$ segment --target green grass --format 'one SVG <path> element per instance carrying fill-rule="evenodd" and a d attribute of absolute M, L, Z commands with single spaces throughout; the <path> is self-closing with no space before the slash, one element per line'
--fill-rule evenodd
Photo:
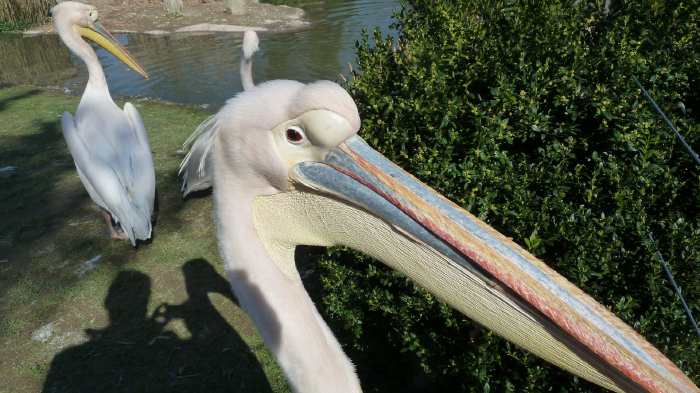
<path fill-rule="evenodd" d="M 0 23 L 0 32 L 22 31 L 30 27 L 31 27 L 32 23 L 24 21 L 18 21 L 14 22 L 1 20 Z"/>
<path fill-rule="evenodd" d="M 73 391 L 114 391 L 183 392 L 204 391 L 289 392 L 285 379 L 245 313 L 239 308 L 222 273 L 212 220 L 211 197 L 181 200 L 176 173 L 181 156 L 176 153 L 181 143 L 208 114 L 194 108 L 149 102 L 134 102 L 144 119 L 154 153 L 160 210 L 153 241 L 133 249 L 127 242 L 110 240 L 104 223 L 80 182 L 60 131 L 60 115 L 65 111 L 75 112 L 79 98 L 27 87 L 0 88 L 0 168 L 9 165 L 19 168 L 12 177 L 0 177 L 0 367 L 3 377 L 0 392 Z M 52 323 L 52 334 L 43 342 L 31 339 L 38 329 Z M 95 268 L 80 275 L 84 262 L 98 255 L 102 256 Z"/>

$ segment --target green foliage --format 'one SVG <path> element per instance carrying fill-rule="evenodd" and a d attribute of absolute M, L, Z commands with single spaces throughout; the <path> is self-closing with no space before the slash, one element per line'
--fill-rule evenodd
<path fill-rule="evenodd" d="M 0 32 L 21 31 L 26 29 L 31 26 L 31 23 L 26 22 L 24 21 L 14 22 L 10 22 L 2 20 L 0 20 Z"/>
<path fill-rule="evenodd" d="M 603 1 L 514 2 L 469 0 L 442 2 L 414 0 L 398 14 L 399 38 L 367 37 L 358 45 L 358 61 L 362 71 L 348 84 L 363 117 L 363 137 L 385 155 L 532 252 L 614 312 L 653 343 L 696 381 L 700 380 L 700 343 L 663 273 L 647 234 L 653 233 L 660 251 L 669 262 L 694 314 L 700 316 L 700 276 L 696 271 L 700 257 L 700 171 L 636 88 L 631 76 L 637 76 L 694 147 L 700 147 L 699 99 L 700 54 L 699 1 L 614 0 L 606 13 Z M 474 324 L 407 280 L 366 257 L 344 250 L 333 250 L 322 260 L 323 309 L 358 360 L 359 370 L 367 391 L 403 390 L 567 392 L 599 391 L 592 386 L 526 353 Z"/>

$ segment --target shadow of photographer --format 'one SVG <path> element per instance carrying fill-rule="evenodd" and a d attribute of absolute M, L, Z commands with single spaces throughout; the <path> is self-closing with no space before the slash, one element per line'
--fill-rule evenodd
<path fill-rule="evenodd" d="M 146 274 L 131 270 L 121 271 L 111 284 L 104 303 L 109 315 L 109 325 L 101 330 L 86 329 L 89 342 L 65 349 L 54 357 L 45 381 L 43 393 L 75 392 L 233 392 L 237 391 L 256 392 L 272 392 L 270 386 L 259 362 L 248 346 L 219 313 L 209 299 L 208 293 L 218 293 L 235 302 L 228 283 L 205 259 L 195 259 L 185 263 L 183 267 L 188 297 L 184 303 L 173 306 L 162 303 L 150 317 L 147 308 L 151 293 L 151 280 Z M 182 319 L 191 333 L 191 338 L 184 340 L 164 327 L 173 319 Z"/>

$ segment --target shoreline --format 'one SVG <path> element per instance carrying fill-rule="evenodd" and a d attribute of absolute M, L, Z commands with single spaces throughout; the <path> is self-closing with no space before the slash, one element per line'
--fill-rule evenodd
<path fill-rule="evenodd" d="M 186 109 L 197 111 L 210 115 L 216 113 L 221 105 L 206 103 L 201 104 L 191 103 L 185 103 L 167 100 L 156 97 L 139 95 L 110 94 L 115 103 L 123 105 L 126 102 L 145 104 L 154 104 L 159 105 L 180 107 Z M 23 83 L 0 83 L 0 91 L 7 89 L 28 89 L 37 90 L 50 95 L 77 98 L 79 99 L 83 94 L 83 90 L 75 90 L 55 85 L 48 86 Z"/>
<path fill-rule="evenodd" d="M 299 30 L 308 27 L 308 22 L 297 27 L 285 29 L 272 29 L 262 26 L 253 26 L 203 23 L 185 26 L 172 31 L 164 30 L 145 30 L 145 31 L 126 29 L 112 29 L 108 31 L 113 34 L 135 34 L 158 35 L 184 34 L 191 33 L 215 33 L 238 32 L 244 32 L 248 30 L 259 32 L 282 32 Z M 2 34 L 18 34 L 26 36 L 47 35 L 57 34 L 54 30 L 45 26 L 41 26 L 21 31 L 14 31 L 2 32 Z"/>
<path fill-rule="evenodd" d="M 227 10 L 221 1 L 211 0 L 205 3 L 200 1 L 184 0 L 185 8 L 181 15 L 168 15 L 162 6 L 149 3 L 131 3 L 127 6 L 114 4 L 107 0 L 91 0 L 91 4 L 95 6 L 100 14 L 100 19 L 109 32 L 115 33 L 161 35 L 192 33 L 242 32 L 249 30 L 260 32 L 283 32 L 301 30 L 309 27 L 311 23 L 307 20 L 304 10 L 294 7 L 253 2 L 247 4 L 241 13 L 233 14 Z M 8 32 L 30 36 L 55 33 L 51 21 L 22 31 Z"/>

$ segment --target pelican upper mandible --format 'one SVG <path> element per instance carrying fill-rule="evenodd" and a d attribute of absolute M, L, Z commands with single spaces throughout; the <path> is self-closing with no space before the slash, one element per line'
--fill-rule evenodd
<path fill-rule="evenodd" d="M 128 238 L 134 246 L 137 240 L 150 239 L 152 230 L 151 219 L 153 212 L 155 193 L 155 174 L 152 156 L 145 127 L 139 113 L 133 105 L 126 103 L 123 110 L 114 103 L 110 95 L 104 73 L 94 50 L 82 37 L 89 39 L 107 50 L 143 77 L 148 77 L 143 69 L 99 22 L 97 8 L 86 4 L 65 0 L 51 9 L 55 29 L 66 46 L 86 64 L 89 76 L 86 87 L 74 117 L 66 111 L 62 118 L 63 133 L 80 178 L 93 201 L 102 209 L 113 238 Z M 112 220 L 118 224 L 118 229 L 113 228 Z"/>
<path fill-rule="evenodd" d="M 276 80 L 257 85 L 233 97 L 211 120 L 212 135 L 207 139 L 208 160 L 211 165 L 218 244 L 232 288 L 243 308 L 250 314 L 264 340 L 283 369 L 295 393 L 362 392 L 352 364 L 306 292 L 295 265 L 294 252 L 296 245 L 347 246 L 372 256 L 404 274 L 464 314 L 517 345 L 589 381 L 617 392 L 699 392 L 693 382 L 658 350 L 600 304 L 528 252 L 382 156 L 357 135 L 361 123 L 356 104 L 343 88 L 329 80 L 306 84 L 289 80 Z"/>

